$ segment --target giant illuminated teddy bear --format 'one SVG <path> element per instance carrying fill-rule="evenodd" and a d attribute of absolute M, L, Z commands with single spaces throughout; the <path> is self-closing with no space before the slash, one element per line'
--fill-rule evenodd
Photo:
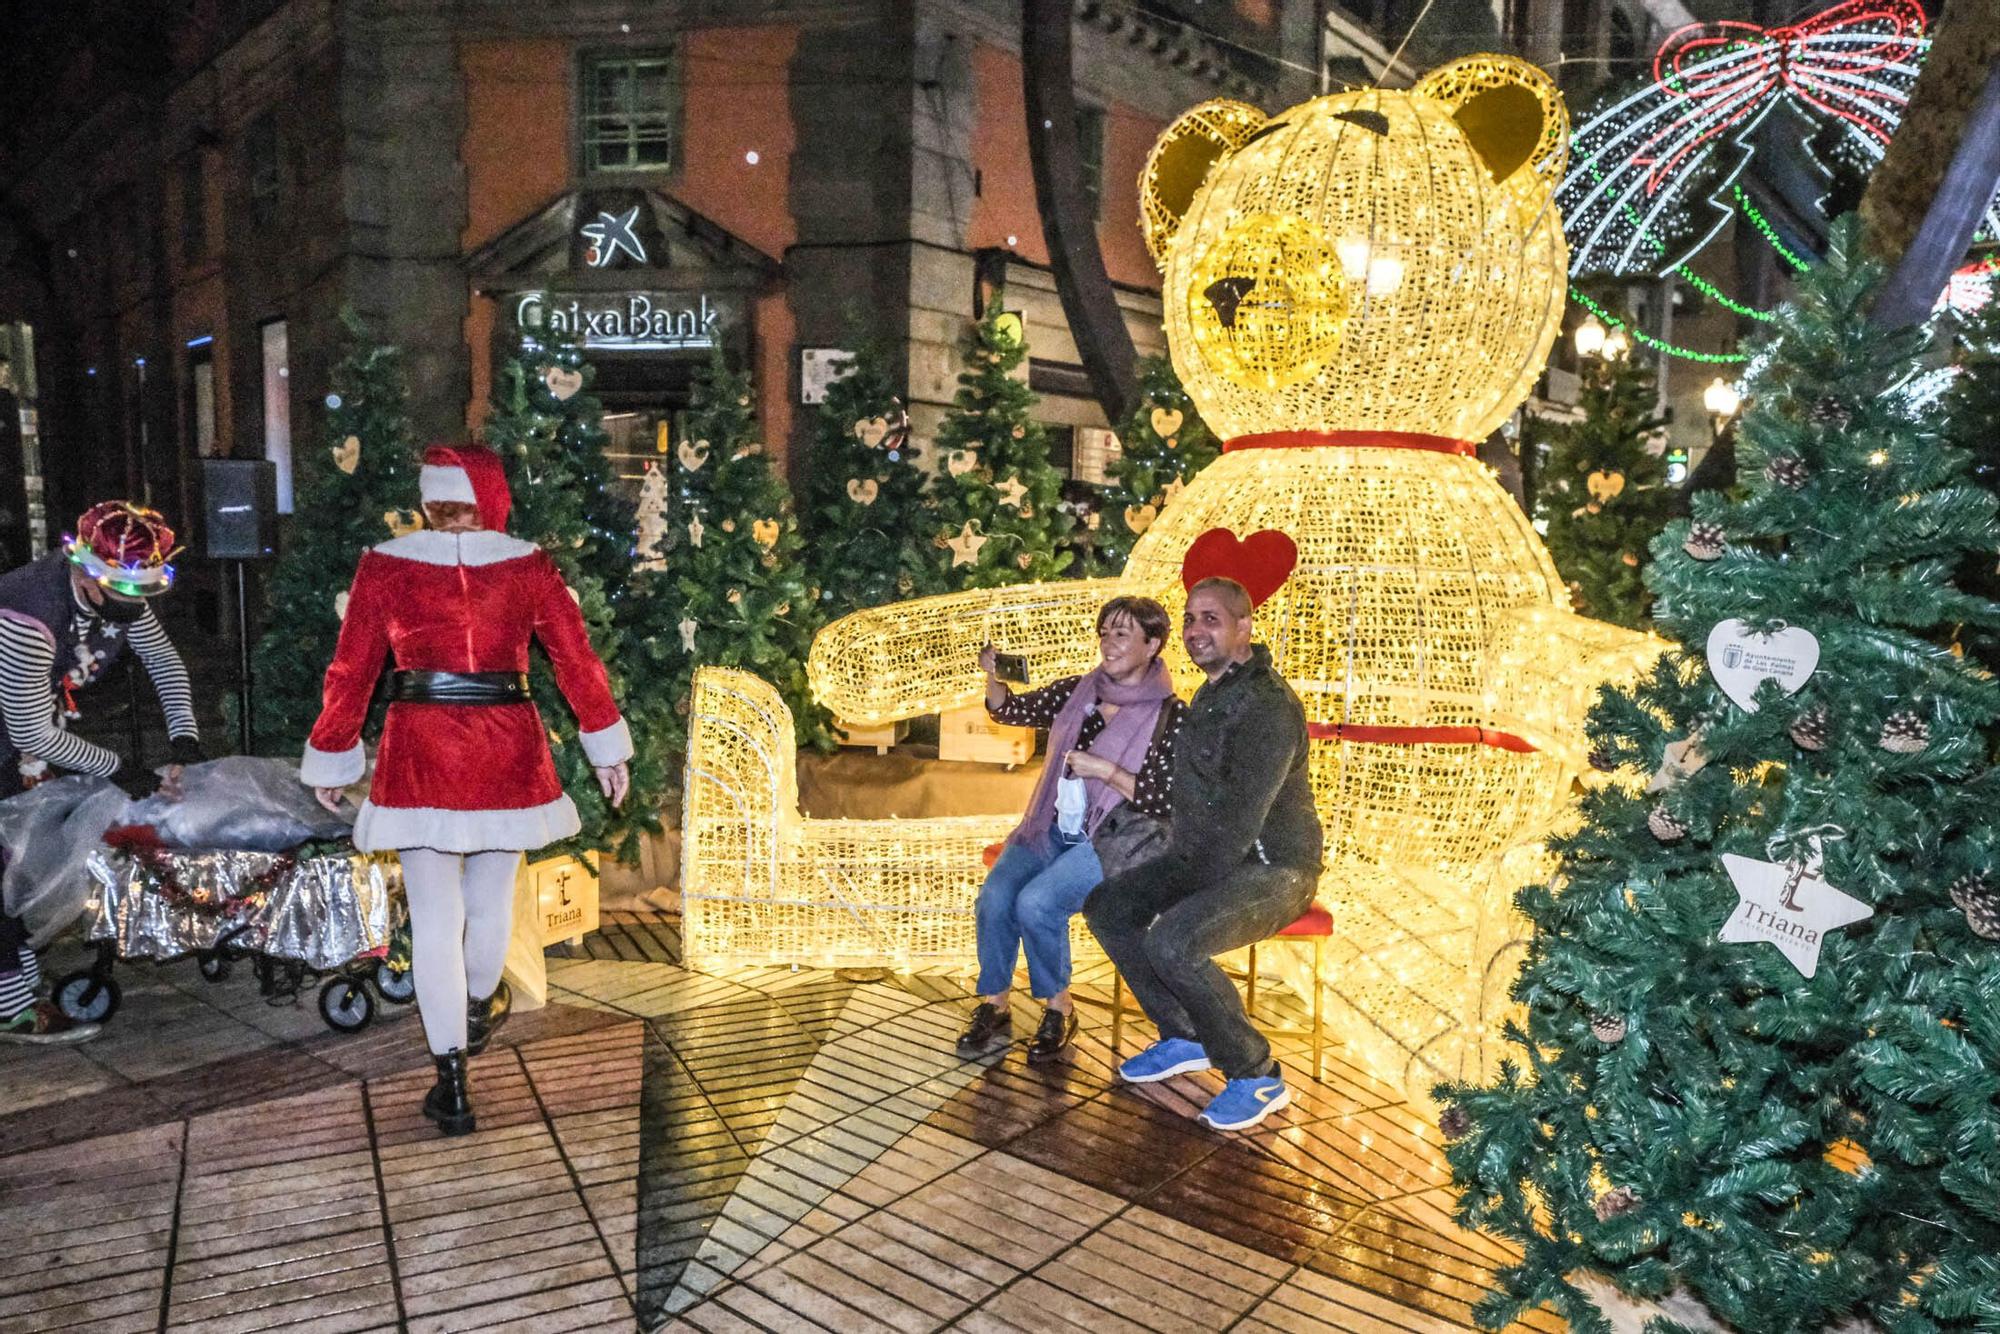
<path fill-rule="evenodd" d="M 1140 184 L 1147 238 L 1162 269 L 1165 327 L 1178 375 L 1226 452 L 1167 503 L 1118 578 L 1011 587 L 910 601 L 845 617 L 818 635 L 808 665 L 817 697 L 851 723 L 881 722 L 975 702 L 983 690 L 974 655 L 985 641 L 1026 654 L 1036 681 L 1095 665 L 1094 613 L 1114 593 L 1143 593 L 1180 611 L 1183 557 L 1201 534 L 1279 529 L 1296 542 L 1297 567 L 1256 613 L 1256 627 L 1315 724 L 1312 776 L 1329 848 L 1320 897 L 1335 922 L 1322 971 L 1335 1047 L 1414 1091 L 1436 1077 L 1474 1074 L 1493 1038 L 1512 964 L 1509 893 L 1558 817 L 1582 762 L 1582 718 L 1599 684 L 1637 672 L 1658 642 L 1573 615 L 1542 542 L 1473 449 L 1520 404 L 1541 372 L 1565 304 L 1566 249 L 1552 195 L 1566 163 L 1567 118 L 1554 85 L 1538 68 L 1505 56 L 1474 56 L 1436 70 L 1407 92 L 1375 89 L 1316 98 L 1270 118 L 1239 102 L 1208 102 L 1181 116 L 1155 146 Z M 1015 817 L 894 822 L 800 820 L 781 708 L 767 686 L 739 674 L 709 673 L 697 688 L 685 840 L 690 960 L 914 964 L 971 959 L 971 900 L 981 873 L 977 852 Z M 1184 695 L 1201 679 L 1175 641 L 1168 658 Z"/>

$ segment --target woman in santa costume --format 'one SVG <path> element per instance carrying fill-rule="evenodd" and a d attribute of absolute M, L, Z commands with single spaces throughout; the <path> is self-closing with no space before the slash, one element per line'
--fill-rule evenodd
<path fill-rule="evenodd" d="M 372 785 L 354 827 L 354 842 L 363 851 L 395 850 L 401 862 L 411 918 L 414 978 L 424 1029 L 438 1072 L 423 1109 L 447 1136 L 468 1133 L 475 1125 L 467 1083 L 467 1057 L 481 1051 L 508 1008 L 501 973 L 509 937 L 515 879 L 522 854 L 578 833 L 580 817 L 557 779 L 545 728 L 528 690 L 529 641 L 539 639 L 581 729 L 581 743 L 608 800 L 623 804 L 632 743 L 572 595 L 547 552 L 504 531 L 511 501 L 501 461 L 479 446 L 435 446 L 426 452 L 420 491 L 430 527 L 383 543 L 364 554 L 354 578 L 319 717 L 301 765 L 301 778 L 330 810 L 365 768 L 360 733 L 386 655 L 396 659 Z"/>

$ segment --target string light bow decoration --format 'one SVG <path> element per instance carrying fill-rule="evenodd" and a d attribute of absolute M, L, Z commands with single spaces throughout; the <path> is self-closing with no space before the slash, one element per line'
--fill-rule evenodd
<path fill-rule="evenodd" d="M 1587 763 L 1581 722 L 1600 685 L 1650 662 L 1656 642 L 1575 615 L 1540 539 L 1471 446 L 1517 407 L 1541 371 L 1562 315 L 1567 257 L 1552 196 L 1566 157 L 1567 119 L 1551 79 L 1509 56 L 1473 56 L 1437 70 L 1409 90 L 1368 89 L 1311 100 L 1270 117 L 1240 104 L 1205 103 L 1168 128 L 1141 178 L 1142 210 L 1162 273 L 1167 336 L 1180 380 L 1226 450 L 1162 508 L 1117 578 L 979 590 L 856 612 L 818 635 L 807 667 L 817 698 L 854 723 L 883 722 L 977 702 L 981 644 L 1023 654 L 1037 683 L 1094 667 L 1096 610 L 1121 592 L 1154 597 L 1179 616 L 1185 563 L 1196 546 L 1290 540 L 1296 563 L 1274 548 L 1272 592 L 1255 610 L 1257 634 L 1301 699 L 1314 732 L 1310 770 L 1329 855 L 1319 894 L 1335 925 L 1324 952 L 1326 1015 L 1354 1059 L 1419 1095 L 1439 1076 L 1482 1071 L 1506 1010 L 1512 891 Z M 690 750 L 685 943 L 695 966 L 776 961 L 971 965 L 978 840 L 961 822 L 904 820 L 836 830 L 798 817 L 782 769 L 787 731 L 737 678 L 703 674 Z M 1183 697 L 1203 680 L 1174 637 L 1166 658 Z M 901 879 L 875 868 L 899 857 L 921 870 Z"/>
<path fill-rule="evenodd" d="M 1923 13 L 1914 0 L 1850 0 L 1803 21 L 1771 28 L 1734 20 L 1690 25 L 1669 35 L 1655 57 L 1653 83 L 1605 109 L 1576 132 L 1558 203 L 1567 221 L 1573 273 L 1670 273 L 1705 246 L 1733 212 L 1721 197 L 1732 188 L 1754 152 L 1750 137 L 1776 107 L 1790 104 L 1812 121 L 1836 123 L 1868 162 L 1879 161 L 1896 129 L 1929 46 Z M 1706 229 L 1694 224 L 1695 192 L 1720 153 L 1728 153 L 1707 203 L 1714 215 Z M 1988 208 L 1986 231 L 2000 231 L 2000 211 Z M 1694 238 L 1677 246 L 1669 239 L 1685 235 Z"/>

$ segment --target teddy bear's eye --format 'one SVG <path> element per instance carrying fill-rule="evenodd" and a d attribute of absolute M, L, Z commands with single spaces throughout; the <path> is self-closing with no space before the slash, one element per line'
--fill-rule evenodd
<path fill-rule="evenodd" d="M 1387 117 L 1380 112 L 1368 110 L 1352 110 L 1334 114 L 1333 118 L 1354 124 L 1375 134 L 1386 136 L 1389 132 L 1389 122 Z"/>

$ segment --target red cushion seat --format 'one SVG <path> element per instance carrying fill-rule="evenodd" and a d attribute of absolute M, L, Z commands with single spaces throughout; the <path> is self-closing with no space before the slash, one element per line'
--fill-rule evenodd
<path fill-rule="evenodd" d="M 1332 922 L 1329 910 L 1315 902 L 1296 920 L 1276 933 L 1276 937 L 1329 937 L 1332 929 Z"/>

